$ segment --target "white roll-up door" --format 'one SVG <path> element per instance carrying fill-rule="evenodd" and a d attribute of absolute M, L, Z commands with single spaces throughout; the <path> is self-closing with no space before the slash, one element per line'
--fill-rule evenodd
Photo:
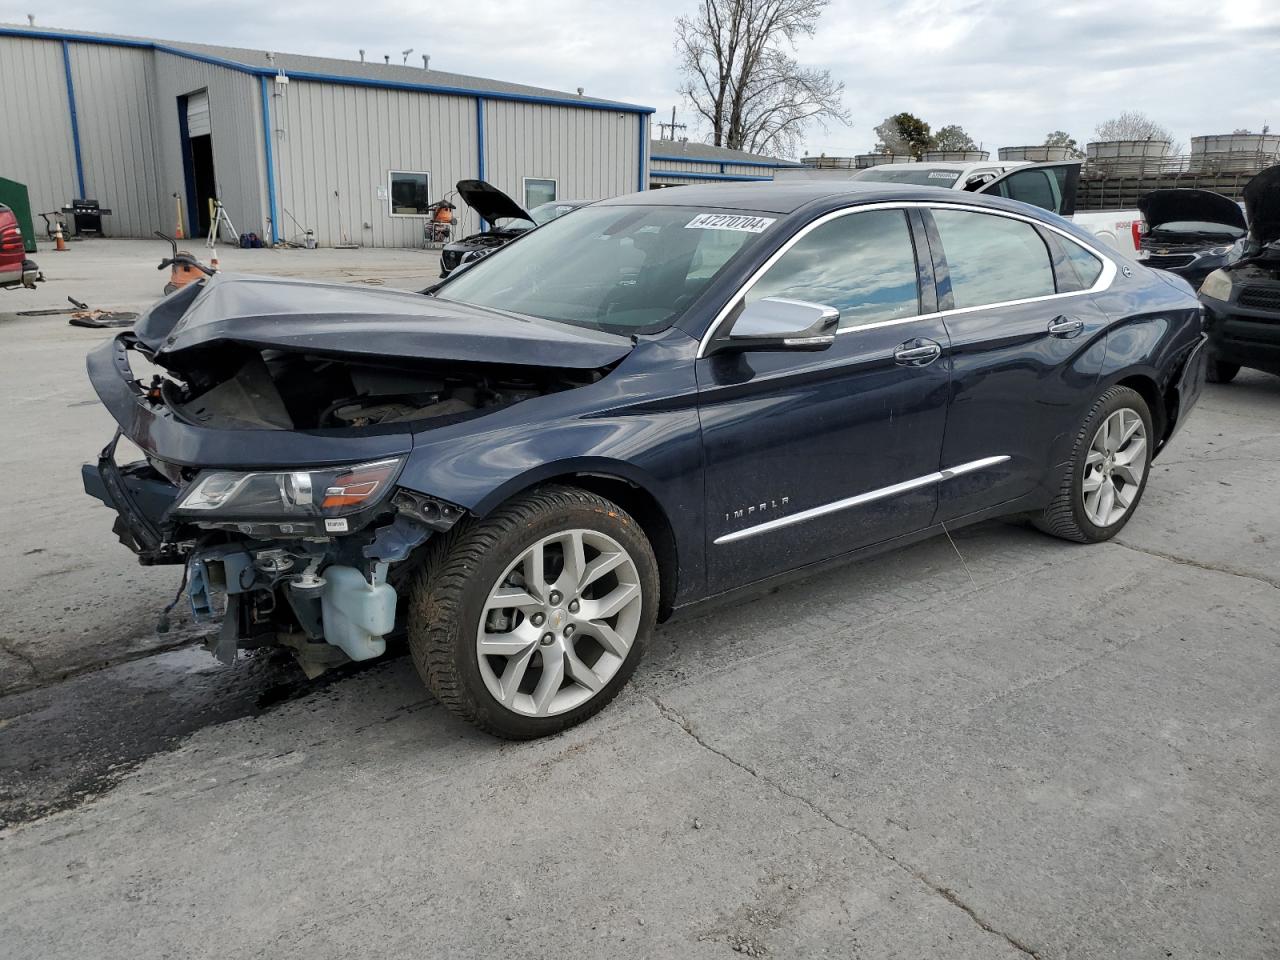
<path fill-rule="evenodd" d="M 186 118 L 188 137 L 194 137 L 212 134 L 209 115 L 209 103 L 207 91 L 188 95 L 186 106 Z"/>

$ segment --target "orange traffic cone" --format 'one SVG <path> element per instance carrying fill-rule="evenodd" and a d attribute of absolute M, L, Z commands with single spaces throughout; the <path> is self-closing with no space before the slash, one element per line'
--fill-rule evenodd
<path fill-rule="evenodd" d="M 58 221 L 56 226 L 55 235 L 55 247 L 56 251 L 66 251 L 67 248 L 62 231 L 62 225 L 60 221 Z"/>

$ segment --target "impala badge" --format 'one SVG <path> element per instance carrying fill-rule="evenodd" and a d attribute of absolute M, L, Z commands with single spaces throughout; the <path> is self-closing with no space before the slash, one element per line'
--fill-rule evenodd
<path fill-rule="evenodd" d="M 726 522 L 760 514 L 775 512 L 789 505 L 789 497 L 784 497 L 772 499 L 745 507 L 725 512 L 724 517 Z"/>

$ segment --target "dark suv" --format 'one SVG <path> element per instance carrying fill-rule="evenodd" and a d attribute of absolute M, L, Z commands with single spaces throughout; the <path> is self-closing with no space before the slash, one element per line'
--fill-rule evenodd
<path fill-rule="evenodd" d="M 558 731 L 600 710 L 630 677 L 658 618 L 995 516 L 1028 515 L 1047 533 L 1083 543 L 1110 539 L 1136 510 L 1157 457 L 1196 403 L 1204 373 L 1200 306 L 1184 281 L 1125 259 L 1058 216 L 1017 202 L 918 186 L 823 183 L 690 186 L 605 200 L 543 226 L 424 294 L 222 274 L 163 299 L 129 331 L 91 352 L 88 372 L 101 399 L 146 460 L 117 467 L 114 442 L 83 472 L 87 490 L 117 510 L 116 533 L 147 563 L 186 564 L 186 593 L 197 616 L 222 621 L 214 649 L 229 661 L 239 648 L 283 643 L 309 671 L 382 654 L 388 637 L 406 629 L 417 669 L 445 706 L 497 735 L 522 739 Z M 138 355 L 164 372 L 142 382 L 130 365 Z"/>
<path fill-rule="evenodd" d="M 1207 310 L 1210 351 L 1208 378 L 1214 382 L 1230 382 L 1242 366 L 1280 374 L 1280 164 L 1260 172 L 1244 188 L 1244 198 L 1249 227 L 1247 239 L 1232 248 L 1223 266 L 1206 277 L 1200 288 L 1200 298 Z"/>

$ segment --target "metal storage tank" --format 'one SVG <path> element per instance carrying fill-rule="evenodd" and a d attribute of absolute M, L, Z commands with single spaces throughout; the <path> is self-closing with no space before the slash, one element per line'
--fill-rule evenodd
<path fill-rule="evenodd" d="M 1032 145 L 1002 147 L 998 151 L 998 158 L 1003 161 L 1013 161 L 1046 162 L 1071 159 L 1071 148 L 1064 146 Z"/>
<path fill-rule="evenodd" d="M 989 151 L 979 150 L 948 151 L 944 150 L 933 150 L 923 152 L 922 161 L 966 162 L 983 161 L 989 160 L 990 155 Z"/>
<path fill-rule="evenodd" d="M 1167 167 L 1172 143 L 1167 140 L 1092 141 L 1086 145 L 1088 164 L 1092 172 L 1105 176 L 1120 177 L 1159 173 Z"/>
<path fill-rule="evenodd" d="M 1252 173 L 1280 162 L 1280 134 L 1232 134 L 1191 137 L 1190 171 L 1200 173 Z"/>

